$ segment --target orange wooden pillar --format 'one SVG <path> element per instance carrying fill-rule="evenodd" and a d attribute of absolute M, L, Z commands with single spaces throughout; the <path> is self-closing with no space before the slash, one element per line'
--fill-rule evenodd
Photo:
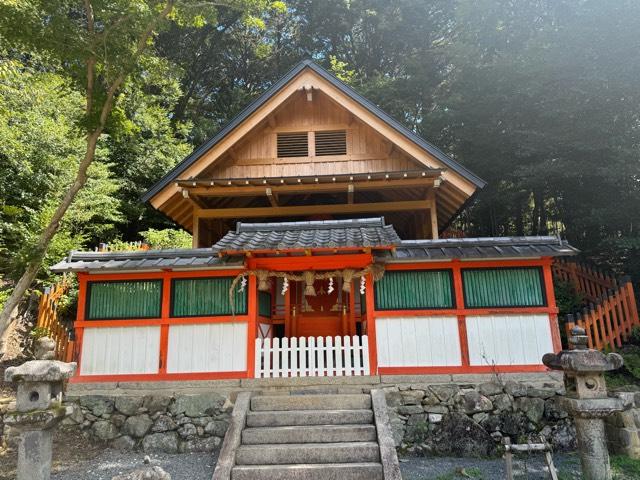
<path fill-rule="evenodd" d="M 367 274 L 366 279 L 365 302 L 366 300 L 367 329 L 369 352 L 370 374 L 376 376 L 378 372 L 377 357 L 376 327 L 374 292 L 374 286 L 373 277 L 371 274 Z"/>
<path fill-rule="evenodd" d="M 162 292 L 161 315 L 160 340 L 159 363 L 159 373 L 163 374 L 167 373 L 167 363 L 169 334 L 169 325 L 171 297 L 171 279 L 168 272 L 164 272 L 162 279 Z"/>
<path fill-rule="evenodd" d="M 455 298 L 455 306 L 458 311 L 465 309 L 464 298 L 463 284 L 461 267 L 461 263 L 458 259 L 457 260 L 452 261 L 452 268 Z M 470 367 L 470 362 L 468 340 L 466 324 L 466 315 L 460 313 L 457 317 L 459 339 L 462 365 L 464 367 Z"/>
<path fill-rule="evenodd" d="M 79 284 L 78 293 L 78 301 L 76 318 L 76 322 L 85 322 L 87 287 L 87 275 L 84 273 L 78 273 L 78 280 Z M 75 357 L 78 364 L 75 376 L 81 375 L 82 363 L 81 355 L 82 351 L 82 344 L 84 327 L 75 327 L 75 350 L 76 348 Z"/>
<path fill-rule="evenodd" d="M 543 267 L 543 273 L 545 292 L 548 307 L 554 309 L 554 313 L 549 313 L 549 318 L 552 341 L 554 352 L 555 354 L 562 350 L 560 330 L 558 320 L 558 312 L 556 304 L 553 280 L 552 265 L 552 259 L 546 258 Z"/>
<path fill-rule="evenodd" d="M 355 295 L 359 293 L 359 290 L 356 290 L 356 282 L 352 282 L 351 291 L 349 294 L 348 318 L 349 328 L 349 335 L 352 336 L 356 335 L 355 307 Z"/>
<path fill-rule="evenodd" d="M 291 337 L 296 335 L 296 330 L 294 325 L 292 325 L 291 306 L 291 301 L 290 286 L 286 291 L 284 295 L 284 315 L 285 333 L 285 337 Z"/>
<path fill-rule="evenodd" d="M 257 332 L 257 280 L 255 275 L 248 275 L 248 290 L 247 311 L 248 315 L 247 334 L 247 378 L 254 378 L 255 374 L 255 348 Z"/>

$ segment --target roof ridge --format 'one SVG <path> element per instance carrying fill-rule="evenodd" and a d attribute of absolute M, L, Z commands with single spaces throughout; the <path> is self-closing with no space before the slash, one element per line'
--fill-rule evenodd
<path fill-rule="evenodd" d="M 438 243 L 447 244 L 466 243 L 473 244 L 477 244 L 481 242 L 492 243 L 545 243 L 552 242 L 559 243 L 564 241 L 555 236 L 512 236 L 508 237 L 481 237 L 459 238 L 422 239 L 414 239 L 402 240 L 402 245 L 433 245 Z"/>
<path fill-rule="evenodd" d="M 189 249 L 179 249 L 175 248 L 169 249 L 142 250 L 130 251 L 108 251 L 104 252 L 88 251 L 71 251 L 68 257 L 71 260 L 80 260 L 84 259 L 91 260 L 125 259 L 148 258 L 163 258 L 169 255 L 178 255 L 186 257 L 190 255 L 194 257 L 206 257 L 216 255 L 217 251 L 210 247 L 205 248 Z"/>
<path fill-rule="evenodd" d="M 237 222 L 235 233 L 269 231 L 289 231 L 308 230 L 331 229 L 357 228 L 370 227 L 385 227 L 384 217 L 369 217 L 371 218 L 353 219 L 323 220 L 311 221 L 283 222 L 249 223 L 241 222 Z"/>

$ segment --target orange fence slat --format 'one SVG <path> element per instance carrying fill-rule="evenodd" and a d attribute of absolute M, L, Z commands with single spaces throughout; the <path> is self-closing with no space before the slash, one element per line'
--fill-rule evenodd
<path fill-rule="evenodd" d="M 576 324 L 584 328 L 589 339 L 589 346 L 599 350 L 607 348 L 615 350 L 628 340 L 633 328 L 640 327 L 640 322 L 637 305 L 632 283 L 627 279 L 619 280 L 615 277 L 606 274 L 599 270 L 577 262 L 571 262 L 559 259 L 553 263 L 553 273 L 557 280 L 572 283 L 576 291 L 582 296 L 589 306 L 574 315 L 567 315 L 565 329 L 568 335 L 571 328 Z"/>
<path fill-rule="evenodd" d="M 66 326 L 60 322 L 57 312 L 57 307 L 60 300 L 67 291 L 69 287 L 68 283 L 64 277 L 63 280 L 44 292 L 40 299 L 36 325 L 39 328 L 47 331 L 47 335 L 55 341 L 55 354 L 57 359 L 65 361 L 72 356 L 72 347 L 73 343 L 70 339 L 70 333 Z"/>

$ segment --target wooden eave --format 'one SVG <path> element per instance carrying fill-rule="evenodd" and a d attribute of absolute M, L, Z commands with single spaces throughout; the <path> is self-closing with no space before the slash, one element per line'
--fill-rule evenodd
<path fill-rule="evenodd" d="M 380 172 L 327 175 L 313 175 L 289 177 L 237 178 L 188 179 L 176 181 L 176 186 L 181 190 L 187 190 L 190 196 L 215 197 L 265 195 L 265 188 L 270 188 L 272 192 L 286 194 L 309 193 L 307 194 L 347 191 L 349 185 L 362 189 L 379 189 L 433 186 L 434 182 L 442 176 L 443 169 L 427 170 Z"/>
<path fill-rule="evenodd" d="M 238 218 L 262 218 L 303 215 L 315 215 L 331 212 L 336 214 L 351 215 L 390 212 L 405 221 L 407 215 L 433 208 L 434 200 L 436 204 L 438 221 L 441 225 L 460 209 L 466 197 L 441 181 L 443 170 L 415 170 L 356 174 L 232 179 L 187 179 L 176 181 L 179 193 L 160 210 L 191 232 L 193 216 L 232 220 Z M 311 199 L 315 195 L 331 195 L 336 203 L 326 204 L 316 204 L 300 205 L 301 200 L 290 202 L 294 198 Z M 284 198 L 285 202 L 277 203 Z"/>

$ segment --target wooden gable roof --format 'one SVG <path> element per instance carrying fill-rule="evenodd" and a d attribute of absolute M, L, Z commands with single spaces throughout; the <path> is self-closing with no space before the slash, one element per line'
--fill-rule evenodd
<path fill-rule="evenodd" d="M 229 185 L 241 185 L 250 177 L 264 177 L 270 184 L 279 177 L 292 177 L 292 172 L 310 177 L 317 172 L 317 166 L 298 162 L 279 162 L 277 169 L 265 170 L 258 175 L 252 175 L 256 171 L 239 168 L 242 159 L 238 160 L 237 153 L 242 151 L 244 141 L 258 130 L 274 122 L 273 118 L 286 107 L 300 116 L 299 98 L 301 94 L 313 92 L 322 101 L 353 118 L 353 130 L 359 129 L 363 144 L 367 144 L 369 149 L 379 148 L 382 143 L 392 146 L 397 151 L 395 162 L 380 165 L 385 168 L 377 170 L 371 168 L 367 171 L 355 167 L 355 162 L 343 165 L 341 170 L 335 173 L 346 174 L 379 173 L 383 170 L 395 173 L 422 169 L 431 176 L 437 171 L 442 186 L 438 195 L 443 199 L 438 208 L 439 225 L 443 226 L 449 222 L 465 204 L 478 188 L 483 188 L 485 182 L 437 148 L 403 126 L 369 101 L 322 68 L 310 61 L 303 61 L 247 107 L 217 134 L 206 142 L 181 162 L 150 189 L 142 198 L 189 230 L 193 227 L 190 221 L 191 211 L 199 208 L 197 203 L 184 201 L 184 181 L 189 180 L 211 180 L 211 185 L 224 181 Z M 398 200 L 411 200 L 400 193 Z"/>

